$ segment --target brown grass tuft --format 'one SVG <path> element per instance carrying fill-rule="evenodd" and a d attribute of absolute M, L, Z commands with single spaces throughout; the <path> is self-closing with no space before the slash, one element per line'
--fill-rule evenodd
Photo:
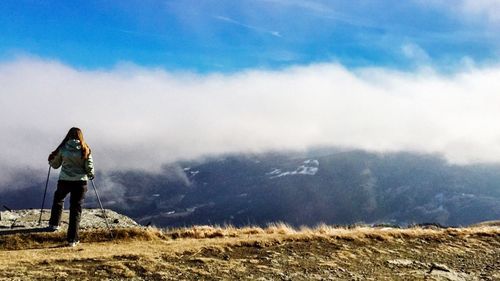
<path fill-rule="evenodd" d="M 265 230 L 266 233 L 269 234 L 274 234 L 287 235 L 296 234 L 297 232 L 294 228 L 287 224 L 283 222 L 276 222 L 278 223 L 274 223 L 268 224 L 268 225 Z"/>
<path fill-rule="evenodd" d="M 209 238 L 217 238 L 224 237 L 228 230 L 224 231 L 221 227 L 201 226 L 194 226 L 190 228 L 184 228 L 172 229 L 167 231 L 167 235 L 174 239 L 183 238 L 192 238 L 196 239 Z"/>

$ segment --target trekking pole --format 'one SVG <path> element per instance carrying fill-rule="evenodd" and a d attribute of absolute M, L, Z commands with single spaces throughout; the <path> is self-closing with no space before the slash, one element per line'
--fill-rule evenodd
<path fill-rule="evenodd" d="M 91 182 L 94 190 L 100 207 L 102 211 L 104 217 L 105 223 L 110 233 L 110 235 L 112 239 L 114 238 L 110 227 L 108 223 L 107 216 L 105 211 L 103 207 L 95 185 L 93 179 L 91 179 Z"/>
<path fill-rule="evenodd" d="M 46 194 L 48 186 L 49 179 L 50 175 L 51 167 L 49 164 L 49 167 L 46 182 L 45 189 L 43 197 L 41 209 L 40 214 L 38 225 L 40 225 L 41 224 L 42 216 Z"/>

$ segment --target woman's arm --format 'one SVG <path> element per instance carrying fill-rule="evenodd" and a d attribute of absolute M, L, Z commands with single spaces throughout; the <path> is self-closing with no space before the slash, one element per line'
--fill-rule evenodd
<path fill-rule="evenodd" d="M 87 176 L 91 179 L 93 179 L 95 174 L 94 173 L 94 168 L 93 159 L 91 154 L 89 154 L 88 159 L 85 160 L 85 170 L 87 174 Z"/>
<path fill-rule="evenodd" d="M 48 160 L 51 167 L 55 169 L 59 168 L 62 164 L 62 156 L 60 152 L 61 151 L 55 151 L 51 153 Z"/>

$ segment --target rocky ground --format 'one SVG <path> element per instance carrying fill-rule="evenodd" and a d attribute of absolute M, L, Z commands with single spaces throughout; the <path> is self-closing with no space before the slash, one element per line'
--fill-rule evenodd
<path fill-rule="evenodd" d="M 488 224 L 467 228 L 434 229 L 411 228 L 407 229 L 359 227 L 350 229 L 322 226 L 312 229 L 294 229 L 281 223 L 266 228 L 252 227 L 241 228 L 204 226 L 178 229 L 158 229 L 137 227 L 115 228 L 113 241 L 106 235 L 107 229 L 87 229 L 82 231 L 82 243 L 74 248 L 64 247 L 64 232 L 0 235 L 0 280 L 253 280 L 500 280 L 500 227 L 496 224 Z M 89 217 L 96 216 L 99 221 L 99 213 L 91 210 L 85 213 Z M 125 218 L 115 218 L 124 223 Z M 113 212 L 108 212 L 112 220 Z"/>
<path fill-rule="evenodd" d="M 443 239 L 392 239 L 388 240 L 370 239 L 335 239 L 324 237 L 315 237 L 304 239 L 262 242 L 256 241 L 224 248 L 206 247 L 197 252 L 163 257 L 168 264 L 177 264 L 176 272 L 181 279 L 195 280 L 200 279 L 214 279 L 234 280 L 238 279 L 255 280 L 500 280 L 500 236 L 494 237 L 470 237 L 466 238 L 452 237 L 443 237 Z"/>
<path fill-rule="evenodd" d="M 41 223 L 39 225 L 40 211 L 31 209 L 29 210 L 18 210 L 4 211 L 0 212 L 0 232 L 10 230 L 17 230 L 21 233 L 23 229 L 39 228 L 48 226 L 48 221 L 50 217 L 50 210 L 43 210 Z M 80 225 L 81 230 L 105 228 L 106 224 L 103 213 L 101 209 L 83 209 Z M 105 210 L 105 213 L 108 219 L 108 224 L 112 227 L 133 227 L 138 225 L 135 221 L 126 216 L 117 213 L 111 210 Z M 68 210 L 64 210 L 62 215 L 61 228 L 63 230 L 67 229 L 68 224 L 69 212 Z"/>

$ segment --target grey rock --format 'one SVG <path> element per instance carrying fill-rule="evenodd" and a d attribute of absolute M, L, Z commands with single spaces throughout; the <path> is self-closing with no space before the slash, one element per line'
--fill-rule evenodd
<path fill-rule="evenodd" d="M 38 224 L 40 214 L 40 210 L 16 210 L 0 212 L 2 219 L 0 222 L 0 229 L 11 229 L 12 226 L 17 227 L 21 226 L 26 229 L 44 227 L 48 226 L 48 220 L 50 217 L 50 210 L 45 209 L 43 212 L 41 225 Z M 101 209 L 83 209 L 80 225 L 80 230 L 106 228 L 106 222 L 104 219 L 103 213 Z M 112 228 L 132 227 L 136 227 L 140 226 L 137 222 L 126 216 L 117 213 L 111 210 L 105 209 L 108 223 Z M 69 215 L 69 211 L 64 209 L 61 222 L 61 229 L 67 228 Z"/>

